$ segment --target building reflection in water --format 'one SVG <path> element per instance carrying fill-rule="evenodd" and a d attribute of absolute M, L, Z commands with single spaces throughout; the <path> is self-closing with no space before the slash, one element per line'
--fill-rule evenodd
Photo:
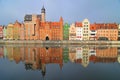
<path fill-rule="evenodd" d="M 25 46 L 21 47 L 8 46 L 4 46 L 0 47 L 0 58 L 6 58 L 10 60 L 11 61 L 15 61 L 17 65 L 20 61 L 24 62 L 26 71 L 27 70 L 41 70 L 42 75 L 45 76 L 46 70 L 46 64 L 59 64 L 61 70 L 63 66 L 63 63 L 67 63 L 69 61 L 75 63 L 80 63 L 83 67 L 87 67 L 89 64 L 89 62 L 98 63 L 110 63 L 117 62 L 117 59 L 119 63 L 120 61 L 120 55 L 118 54 L 119 52 L 119 48 L 115 47 L 69 47 L 71 48 L 64 47 L 66 48 L 58 47 L 27 47 Z"/>

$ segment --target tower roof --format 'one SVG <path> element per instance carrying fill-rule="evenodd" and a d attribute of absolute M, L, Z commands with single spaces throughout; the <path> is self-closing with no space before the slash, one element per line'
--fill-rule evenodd
<path fill-rule="evenodd" d="M 45 13 L 45 10 L 44 5 L 41 10 L 41 13 Z"/>
<path fill-rule="evenodd" d="M 60 21 L 63 21 L 62 15 L 60 18 Z"/>

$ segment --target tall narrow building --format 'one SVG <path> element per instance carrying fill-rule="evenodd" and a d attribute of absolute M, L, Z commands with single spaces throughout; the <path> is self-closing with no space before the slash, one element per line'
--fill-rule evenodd
<path fill-rule="evenodd" d="M 46 21 L 45 17 L 46 19 L 45 15 L 46 17 L 44 5 L 43 8 L 41 10 L 41 21 L 44 22 Z"/>
<path fill-rule="evenodd" d="M 3 26 L 0 26 L 0 39 L 3 39 Z"/>
<path fill-rule="evenodd" d="M 69 29 L 70 25 L 67 23 L 64 24 L 63 33 L 63 39 L 65 40 L 69 40 Z"/>
<path fill-rule="evenodd" d="M 76 28 L 74 23 L 73 22 L 70 26 L 69 31 L 69 40 L 76 40 Z"/>
<path fill-rule="evenodd" d="M 84 19 L 82 23 L 83 29 L 83 40 L 89 40 L 90 32 L 89 34 L 90 28 L 90 23 L 88 19 Z"/>

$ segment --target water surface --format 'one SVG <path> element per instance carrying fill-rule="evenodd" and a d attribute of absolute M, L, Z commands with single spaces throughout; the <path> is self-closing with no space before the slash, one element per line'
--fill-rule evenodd
<path fill-rule="evenodd" d="M 7 45 L 3 46 L 0 46 L 0 80 L 120 80 L 120 56 L 120 51 L 119 47 L 103 46 L 85 46 L 79 47 L 81 46 L 71 47 L 73 46 L 68 47 L 52 46 L 53 47 L 46 46 L 48 47 L 34 46 L 36 45 L 30 46 L 16 46 Z"/>

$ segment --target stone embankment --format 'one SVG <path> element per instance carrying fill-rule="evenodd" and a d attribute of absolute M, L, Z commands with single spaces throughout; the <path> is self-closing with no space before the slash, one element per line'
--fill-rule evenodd
<path fill-rule="evenodd" d="M 69 41 L 65 40 L 61 41 L 48 41 L 34 40 L 0 40 L 0 44 L 36 44 L 49 45 L 120 45 L 120 41 Z"/>

